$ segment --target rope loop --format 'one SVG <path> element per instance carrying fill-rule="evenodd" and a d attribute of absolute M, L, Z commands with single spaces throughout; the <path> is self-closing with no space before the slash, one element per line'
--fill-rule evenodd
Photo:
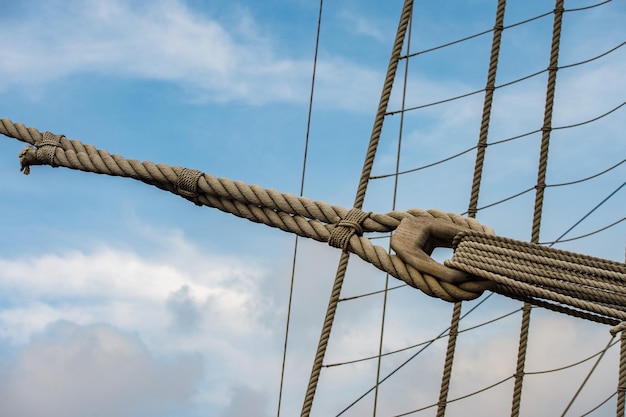
<path fill-rule="evenodd" d="M 626 321 L 622 321 L 617 325 L 611 328 L 610 331 L 611 335 L 614 336 L 623 331 L 626 330 Z"/>
<path fill-rule="evenodd" d="M 348 250 L 349 242 L 351 237 L 356 234 L 360 237 L 363 233 L 362 223 L 370 216 L 371 212 L 364 212 L 356 208 L 351 208 L 343 219 L 337 218 L 336 221 L 336 226 L 331 232 L 328 241 L 328 245 L 339 248 L 345 251 Z"/>

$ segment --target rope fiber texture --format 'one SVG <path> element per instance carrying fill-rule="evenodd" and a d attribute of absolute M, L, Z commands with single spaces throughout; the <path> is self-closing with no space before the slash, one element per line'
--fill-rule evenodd
<path fill-rule="evenodd" d="M 180 167 L 126 159 L 61 135 L 43 134 L 37 130 L 6 119 L 0 119 L 0 133 L 31 144 L 19 152 L 22 169 L 27 175 L 32 165 L 49 165 L 108 175 L 132 178 L 182 196 L 197 204 L 216 208 L 243 218 L 323 242 L 339 240 L 339 246 L 395 277 L 431 296 L 452 302 L 477 298 L 487 289 L 514 298 L 528 299 L 541 306 L 599 322 L 616 324 L 626 322 L 626 264 L 586 256 L 495 236 L 490 228 L 479 223 L 475 219 L 436 210 L 410 209 L 406 211 L 393 211 L 385 214 L 365 213 L 357 209 L 348 210 L 341 207 L 223 178 Z M 385 248 L 373 245 L 363 234 L 370 232 L 392 232 L 406 217 L 431 218 L 461 226 L 468 230 L 458 234 L 454 241 L 455 254 L 445 265 L 469 273 L 472 278 L 459 284 L 449 283 L 417 270 L 396 255 L 389 254 Z"/>
<path fill-rule="evenodd" d="M 382 270 L 431 296 L 450 301 L 475 299 L 491 286 L 490 282 L 471 280 L 457 285 L 443 282 L 410 266 L 397 256 L 389 254 L 385 248 L 373 245 L 370 240 L 361 234 L 370 232 L 387 233 L 396 229 L 402 219 L 409 217 L 437 218 L 473 230 L 492 233 L 491 228 L 479 224 L 476 220 L 437 210 L 410 209 L 406 211 L 394 211 L 384 214 L 358 215 L 359 209 L 350 210 L 311 199 L 243 183 L 180 167 L 128 159 L 60 135 L 58 146 L 54 147 L 54 165 L 82 171 L 135 179 L 185 198 L 196 204 L 215 208 L 249 220 L 322 242 L 341 241 L 341 246 Z M 49 143 L 43 141 L 46 134 L 7 119 L 0 119 L 0 133 L 33 145 L 23 149 L 19 155 L 23 173 L 28 174 L 32 165 L 49 165 L 50 158 L 37 150 L 42 147 L 50 148 Z M 357 223 L 349 218 L 357 214 Z"/>
<path fill-rule="evenodd" d="M 626 264 L 579 254 L 497 236 L 473 232 L 461 232 L 456 237 L 453 243 L 455 250 L 453 256 L 445 265 L 497 283 L 492 291 L 515 298 L 521 294 L 533 304 L 566 313 L 573 309 L 579 313 L 573 315 L 604 323 L 611 319 L 621 322 L 626 321 Z M 612 329 L 612 333 L 618 332 L 621 325 Z"/>

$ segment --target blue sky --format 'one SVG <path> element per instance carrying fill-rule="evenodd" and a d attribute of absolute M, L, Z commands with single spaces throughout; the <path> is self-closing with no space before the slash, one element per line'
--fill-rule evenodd
<path fill-rule="evenodd" d="M 37 166 L 28 177 L 19 172 L 20 143 L 4 137 L 0 149 L 0 416 L 76 416 L 275 416 L 294 237 L 184 200 L 134 181 Z M 3 0 L 0 18 L 0 117 L 74 138 L 129 158 L 179 165 L 293 194 L 299 194 L 318 9 L 317 1 L 241 1 Z M 324 4 L 304 195 L 348 208 L 352 204 L 402 3 L 341 0 Z M 300 240 L 281 416 L 298 414 L 339 254 L 323 244 Z M 408 170 L 440 160 L 476 145 L 484 96 L 478 95 L 405 114 L 400 170 Z M 624 107 L 595 122 L 552 132 L 547 184 L 570 182 L 596 174 L 626 159 Z M 623 46 L 602 59 L 558 71 L 553 127 L 575 124 L 597 117 L 624 103 L 626 59 Z M 485 83 L 491 34 L 410 60 L 407 108 L 481 89 Z M 513 374 L 520 314 L 461 335 L 450 399 L 486 386 Z M 605 347 L 609 328 L 534 309 L 527 370 L 550 369 L 580 360 Z M 467 210 L 475 154 L 470 152 L 447 163 L 400 176 L 396 208 L 432 208 L 461 213 Z M 495 1 L 416 3 L 411 50 L 422 50 L 492 28 Z M 390 292 L 383 349 L 388 352 L 432 338 L 448 327 L 451 305 L 406 287 Z M 624 42 L 625 3 L 614 1 L 594 9 L 564 14 L 560 66 L 588 60 Z M 536 134 L 488 148 L 479 208 L 535 185 L 540 135 Z M 540 241 L 555 240 L 625 181 L 626 163 L 603 175 L 577 185 L 547 188 Z M 436 402 L 445 342 L 440 340 L 381 386 L 377 415 L 396 415 Z M 378 349 L 382 295 L 341 303 L 326 364 L 374 355 Z M 489 143 L 541 128 L 546 77 L 545 73 L 495 92 Z M 498 85 L 547 68 L 553 15 L 504 31 Z M 335 415 L 370 388 L 375 381 L 376 361 L 323 369 L 313 415 Z M 522 409 L 524 415 L 561 413 L 591 365 L 527 380 Z M 529 240 L 534 193 L 479 211 L 478 219 L 504 236 Z M 622 222 L 606 231 L 556 247 L 623 262 L 626 224 Z M 611 349 L 571 412 L 581 414 L 615 391 L 617 348 Z M 450 415 L 501 415 L 509 412 L 511 380 L 488 393 L 449 406 Z M 565 237 L 584 235 L 624 218 L 624 187 Z M 384 274 L 355 258 L 350 265 L 343 293 L 347 297 L 384 288 Z M 394 173 L 399 117 L 387 117 L 373 175 Z M 519 309 L 519 304 L 495 295 L 464 320 L 463 329 Z M 393 178 L 372 180 L 364 209 L 384 213 L 392 209 Z M 505 26 L 551 11 L 552 2 L 511 3 L 505 18 Z M 388 373 L 414 353 L 415 349 L 384 358 L 381 375 Z M 371 414 L 371 394 L 343 415 Z M 389 110 L 400 108 L 400 88 L 394 89 Z M 612 415 L 615 403 L 611 401 L 594 415 Z M 594 4 L 588 1 L 571 1 L 565 9 Z"/>

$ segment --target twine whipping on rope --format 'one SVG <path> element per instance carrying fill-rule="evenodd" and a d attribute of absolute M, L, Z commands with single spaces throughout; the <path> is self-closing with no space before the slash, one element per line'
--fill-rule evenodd
<path fill-rule="evenodd" d="M 260 223 L 339 247 L 343 250 L 354 253 L 369 263 L 429 295 L 449 301 L 476 299 L 486 288 L 509 297 L 526 299 L 535 304 L 579 317 L 604 323 L 626 323 L 626 264 L 572 253 L 495 236 L 490 228 L 482 225 L 474 219 L 435 210 L 413 209 L 382 214 L 368 213 L 355 208 L 351 210 L 273 190 L 213 176 L 199 171 L 179 167 L 127 159 L 62 136 L 44 133 L 3 118 L 0 122 L 0 133 L 30 143 L 20 154 L 22 169 L 26 175 L 32 165 L 50 165 L 109 175 L 133 178 L 181 196 L 197 204 L 212 207 Z M 464 228 L 454 240 L 455 254 L 444 265 L 471 274 L 468 279 L 459 283 L 446 282 L 423 272 L 397 255 L 389 254 L 386 249 L 372 244 L 363 234 L 371 232 L 393 232 L 404 218 L 425 218 Z M 620 324 L 611 331 L 620 331 L 626 324 Z"/>

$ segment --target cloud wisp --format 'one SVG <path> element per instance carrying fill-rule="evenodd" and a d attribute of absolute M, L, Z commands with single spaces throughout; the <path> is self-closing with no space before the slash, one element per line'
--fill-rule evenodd
<path fill-rule="evenodd" d="M 82 326 L 66 321 L 58 321 L 49 325 L 42 333 L 35 335 L 29 343 L 21 349 L 16 359 L 5 369 L 0 369 L 0 399 L 3 415 L 18 415 L 26 417 L 58 417 L 72 415 L 110 416 L 161 415 L 169 410 L 183 408 L 190 404 L 197 384 L 203 373 L 202 358 L 198 355 L 180 355 L 172 361 L 157 361 L 138 337 L 122 332 L 108 324 L 97 324 Z"/>
<path fill-rule="evenodd" d="M 219 102 L 238 101 L 255 105 L 278 102 L 306 103 L 310 81 L 311 65 L 310 58 L 290 57 L 269 35 L 258 29 L 245 9 L 239 8 L 236 22 L 229 24 L 223 20 L 198 13 L 179 1 L 156 1 L 144 6 L 120 1 L 100 2 L 95 0 L 86 2 L 74 1 L 46 5 L 47 14 L 29 10 L 22 17 L 3 20 L 0 36 L 7 40 L 0 65 L 0 92 L 27 87 L 32 88 L 83 74 L 172 83 L 182 87 L 193 100 Z M 376 99 L 362 88 L 378 78 L 376 72 L 331 56 L 320 63 L 320 100 L 336 108 L 363 109 L 362 98 Z"/>

